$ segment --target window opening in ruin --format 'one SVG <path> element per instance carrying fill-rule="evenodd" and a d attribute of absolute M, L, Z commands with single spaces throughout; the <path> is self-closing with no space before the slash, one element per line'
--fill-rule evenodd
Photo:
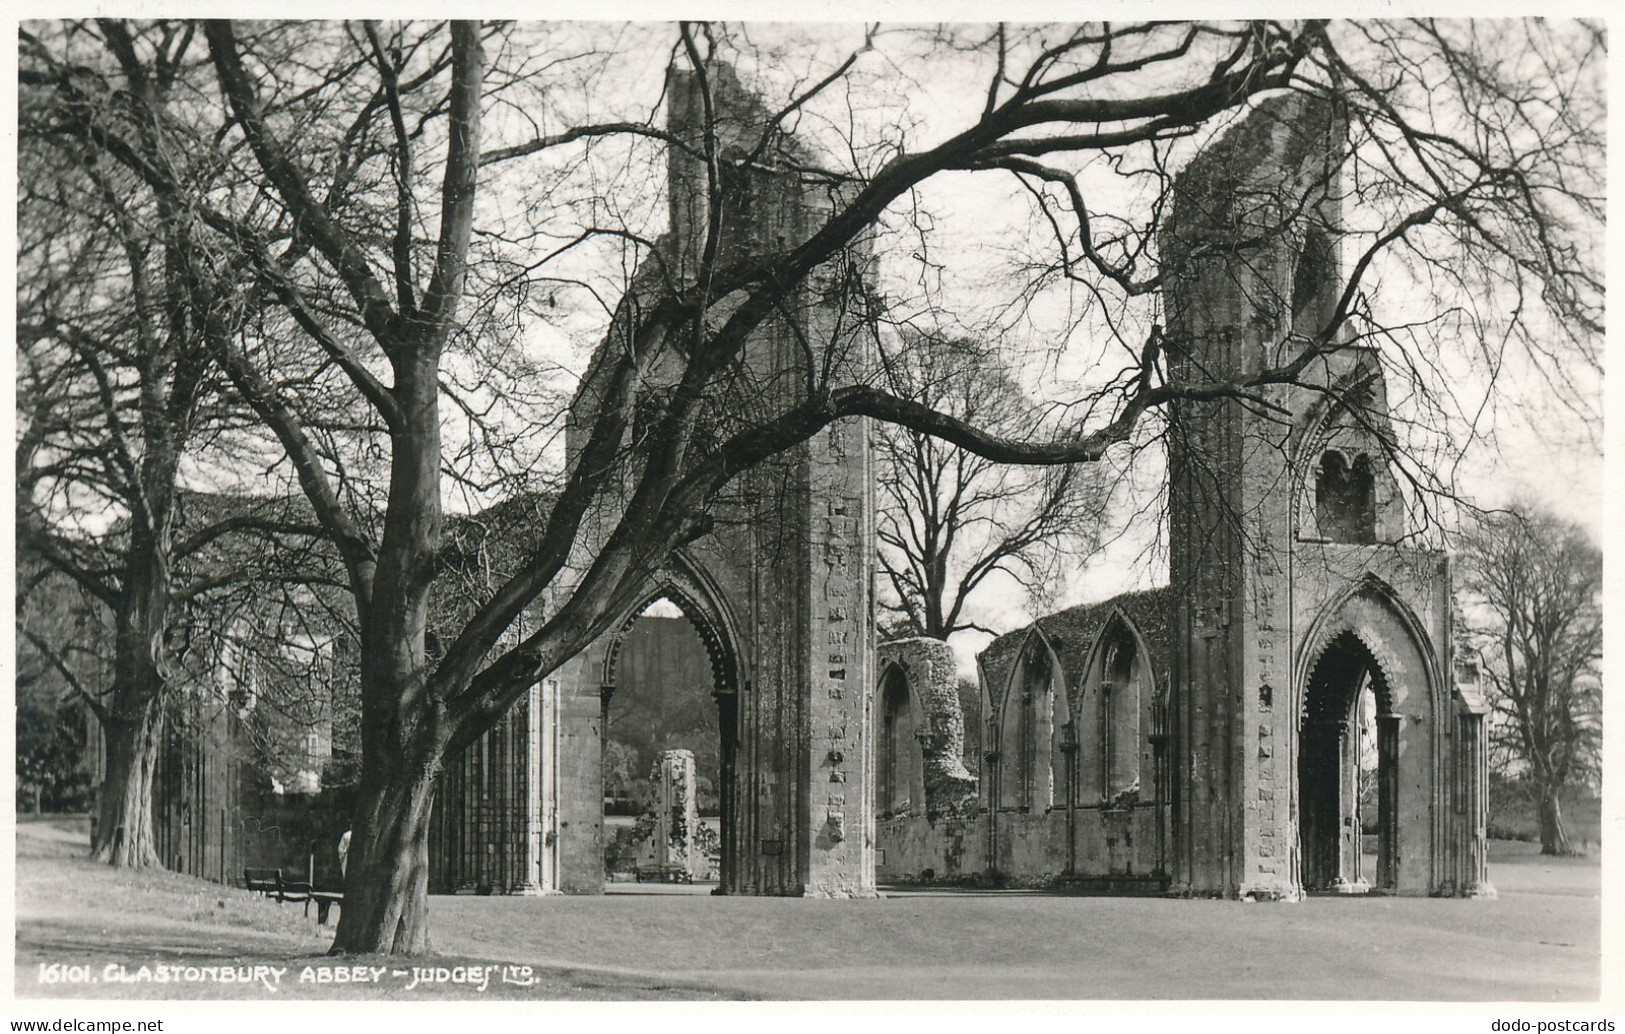
<path fill-rule="evenodd" d="M 1310 227 L 1306 232 L 1304 243 L 1294 274 L 1292 306 L 1295 331 L 1306 336 L 1319 335 L 1325 328 L 1316 324 L 1327 319 L 1326 308 L 1339 282 L 1335 270 L 1335 256 L 1328 235 L 1320 228 Z"/>
<path fill-rule="evenodd" d="M 917 738 L 906 676 L 898 667 L 889 668 L 881 686 L 880 731 L 876 757 L 876 817 L 884 818 L 908 813 L 913 805 L 914 772 L 917 753 Z"/>
<path fill-rule="evenodd" d="M 1349 631 L 1335 638 L 1314 666 L 1307 688 L 1299 740 L 1299 828 L 1304 890 L 1358 894 L 1368 889 L 1389 890 L 1395 886 L 1397 870 L 1397 733 L 1399 718 L 1392 713 L 1391 698 L 1380 669 L 1366 647 Z M 1370 843 L 1374 858 L 1367 858 L 1366 844 Z"/>
<path fill-rule="evenodd" d="M 1101 710 L 1101 755 L 1100 764 L 1102 796 L 1108 802 L 1115 802 L 1121 794 L 1138 787 L 1140 690 L 1135 670 L 1137 657 L 1135 640 L 1127 628 L 1119 624 L 1106 651 L 1102 675 Z"/>
<path fill-rule="evenodd" d="M 1375 481 L 1369 456 L 1358 454 L 1351 464 L 1339 450 L 1327 450 L 1322 456 L 1316 475 L 1316 520 L 1321 536 L 1329 541 L 1343 543 L 1367 544 L 1375 542 Z"/>
<path fill-rule="evenodd" d="M 1041 716 L 1047 715 L 1052 707 L 1054 698 L 1051 684 L 1055 674 L 1045 642 L 1035 636 L 1029 640 L 1021 666 L 1020 678 L 1011 684 L 1001 710 L 1005 741 L 1000 744 L 999 804 L 1004 807 L 1047 808 L 1051 804 L 1049 771 L 1051 762 L 1048 738 L 1039 736 Z M 1040 770 L 1045 773 L 1042 787 L 1036 784 L 1036 775 Z"/>

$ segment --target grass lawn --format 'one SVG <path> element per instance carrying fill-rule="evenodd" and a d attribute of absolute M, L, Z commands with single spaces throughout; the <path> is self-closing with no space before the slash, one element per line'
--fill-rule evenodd
<path fill-rule="evenodd" d="M 1539 826 L 1536 803 L 1533 798 L 1512 784 L 1491 784 L 1489 824 L 1491 835 L 1539 843 Z M 1564 829 L 1574 847 L 1582 853 L 1597 854 L 1601 841 L 1602 819 L 1600 798 L 1582 788 L 1569 787 L 1560 796 Z"/>
<path fill-rule="evenodd" d="M 738 998 L 740 993 L 673 986 L 670 981 L 573 970 L 568 967 L 482 970 L 471 982 L 470 968 L 493 965 L 490 953 L 450 954 L 407 962 L 377 957 L 326 959 L 334 927 L 317 927 L 314 907 L 306 918 L 302 904 L 279 903 L 242 889 L 161 871 L 114 870 L 88 862 L 88 833 L 83 820 L 18 817 L 16 884 L 16 994 L 21 997 L 145 999 L 257 999 L 280 998 L 397 999 L 417 996 L 444 999 L 648 1000 Z M 88 981 L 42 983 L 41 966 L 81 966 Z M 320 976 L 353 975 L 357 966 L 366 967 L 367 983 L 315 983 Z M 202 967 L 228 968 L 249 978 L 227 982 Z M 427 980 L 410 990 L 415 968 L 433 970 Z M 182 967 L 177 980 L 149 979 L 174 972 L 160 967 Z M 107 980 L 109 967 L 116 967 L 125 980 Z M 312 982 L 300 982 L 308 966 Z"/>
<path fill-rule="evenodd" d="M 84 834 L 59 824 L 23 822 L 18 831 L 17 991 L 22 997 L 274 997 L 259 983 L 40 985 L 39 963 L 83 963 L 98 977 L 114 962 L 135 973 L 142 964 L 269 964 L 288 969 L 275 996 L 650 999 L 734 998 L 1303 999 L 1510 1001 L 1596 1000 L 1601 990 L 1599 869 L 1595 858 L 1541 859 L 1532 844 L 1495 843 L 1492 856 L 1499 901 L 1319 897 L 1297 904 L 1053 896 L 1020 892 L 897 891 L 880 902 L 711 897 L 702 889 L 620 884 L 604 897 L 432 897 L 433 940 L 445 957 L 411 963 L 452 969 L 469 961 L 531 967 L 533 986 L 502 984 L 500 967 L 484 992 L 449 982 L 406 991 L 407 975 L 361 985 L 292 983 L 304 967 L 331 964 L 320 956 L 330 937 L 293 904 L 278 905 L 241 891 L 167 873 L 117 873 L 84 862 Z M 402 968 L 388 960 L 360 960 L 377 967 Z"/>

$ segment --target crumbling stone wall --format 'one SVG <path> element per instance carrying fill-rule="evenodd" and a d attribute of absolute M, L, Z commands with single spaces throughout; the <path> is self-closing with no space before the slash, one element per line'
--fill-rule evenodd
<path fill-rule="evenodd" d="M 1165 691 L 1166 590 L 1152 590 L 1047 616 L 1033 626 L 998 638 L 980 658 L 983 714 L 975 719 L 1003 727 L 1015 719 L 1000 708 L 1028 706 L 1021 693 L 1006 692 L 1022 675 L 1020 659 L 1038 635 L 1052 659 L 1045 678 L 1053 677 L 1058 725 L 1032 740 L 1032 768 L 1054 781 L 1052 794 L 1035 794 L 1023 805 L 995 783 L 1012 775 L 996 741 L 988 739 L 980 778 L 944 779 L 926 814 L 883 816 L 877 821 L 878 875 L 887 881 L 943 881 L 1035 886 L 1096 879 L 1112 881 L 1112 889 L 1160 889 L 1168 790 L 1155 761 L 1159 712 Z M 1100 744 L 1099 723 L 1110 716 L 1093 703 L 1099 682 L 1101 640 L 1127 627 L 1146 648 L 1146 662 L 1136 667 L 1139 736 L 1132 753 L 1141 758 L 1139 791 L 1103 800 L 1096 780 L 1078 778 L 1100 766 L 1099 757 L 1075 758 L 1075 743 Z M 953 736 L 954 680 L 951 651 L 933 640 L 904 640 L 881 647 L 881 670 L 904 659 L 916 675 L 929 664 L 932 699 L 951 733 L 947 738 L 921 737 L 921 748 L 952 773 L 959 769 L 946 763 L 959 752 L 963 727 Z"/>
<path fill-rule="evenodd" d="M 722 737 L 720 886 L 723 892 L 824 897 L 871 896 L 874 892 L 869 779 L 869 692 L 874 683 L 874 622 L 868 600 L 873 568 L 873 463 L 869 435 L 862 419 L 847 418 L 739 476 L 712 504 L 714 528 L 650 575 L 651 591 L 677 590 L 711 651 Z M 691 145 L 667 151 L 671 230 L 657 245 L 662 257 L 639 269 L 571 407 L 566 439 L 568 462 L 575 463 L 598 406 L 592 376 L 623 349 L 643 301 L 669 277 L 696 277 L 711 213 L 700 137 L 713 133 L 723 182 L 719 263 L 800 243 L 821 225 L 838 199 L 825 183 L 799 173 L 819 163 L 775 117 L 776 106 L 754 95 L 725 65 L 708 64 L 709 104 L 704 102 L 700 77 L 676 67 L 668 76 L 668 130 Z M 741 427 L 765 426 L 801 401 L 805 388 L 802 343 L 817 340 L 839 375 L 861 380 L 873 340 L 853 313 L 869 293 L 867 245 L 860 242 L 817 270 L 749 335 L 738 356 L 741 375 L 707 393 L 707 416 Z M 614 631 L 560 668 L 564 751 L 557 783 L 564 889 L 589 893 L 602 887 L 602 703 L 614 693 Z M 614 530 L 636 473 L 634 454 L 604 477 L 624 494 L 603 500 L 585 519 L 571 574 L 589 569 L 593 548 Z M 645 392 L 676 389 L 681 361 L 672 356 L 639 375 Z"/>
<path fill-rule="evenodd" d="M 957 668 L 951 648 L 943 641 L 926 636 L 890 641 L 879 646 L 879 670 L 885 672 L 890 664 L 902 672 L 907 680 L 911 706 L 917 709 L 916 734 L 926 796 L 925 811 L 928 818 L 959 811 L 974 803 L 977 783 L 962 761 L 965 725 L 957 690 Z"/>
<path fill-rule="evenodd" d="M 1189 789 L 1172 821 L 1173 889 L 1186 894 L 1291 899 L 1303 894 L 1304 837 L 1323 845 L 1318 832 L 1300 828 L 1305 784 L 1299 762 L 1330 749 L 1304 731 L 1304 695 L 1329 628 L 1345 625 L 1364 635 L 1395 696 L 1397 836 L 1395 893 L 1456 893 L 1471 880 L 1450 872 L 1458 825 L 1462 736 L 1450 735 L 1448 591 L 1441 552 L 1393 545 L 1409 538 L 1407 515 L 1387 462 L 1393 439 L 1379 356 L 1372 349 L 1347 343 L 1320 353 L 1293 380 L 1263 388 L 1263 404 L 1175 402 L 1170 412 L 1170 573 L 1175 677 L 1170 698 L 1174 782 Z M 1341 341 L 1329 325 L 1344 286 L 1338 258 L 1347 127 L 1340 112 L 1320 99 L 1296 93 L 1271 97 L 1240 118 L 1188 165 L 1175 181 L 1172 214 L 1162 236 L 1170 380 L 1242 381 L 1293 361 L 1311 340 Z M 1315 488 L 1332 449 L 1344 469 L 1365 463 L 1372 484 L 1360 486 L 1356 514 L 1339 514 L 1321 505 L 1329 527 L 1319 526 Z"/>
<path fill-rule="evenodd" d="M 705 875 L 709 867 L 697 835 L 699 820 L 696 802 L 695 758 L 690 750 L 681 749 L 662 752 L 652 766 L 649 777 L 652 790 L 648 825 L 650 829 L 648 837 L 639 849 L 638 867 L 653 867 L 666 874 L 689 879 Z"/>
<path fill-rule="evenodd" d="M 1450 577 L 1443 553 L 1409 546 L 1405 507 L 1386 462 L 1393 441 L 1379 355 L 1348 342 L 1296 372 L 1295 383 L 1264 386 L 1268 410 L 1235 400 L 1176 403 L 1170 414 L 1170 587 L 1040 619 L 1036 627 L 999 638 L 980 657 L 986 754 L 974 818 L 881 823 L 884 877 L 968 875 L 970 866 L 1017 884 L 1076 878 L 1112 890 L 1165 888 L 1180 894 L 1287 900 L 1302 895 L 1303 839 L 1325 846 L 1314 830 L 1300 830 L 1301 758 L 1317 759 L 1302 731 L 1304 698 L 1314 661 L 1330 637 L 1347 629 L 1358 638 L 1388 682 L 1391 808 L 1388 888 L 1397 894 L 1492 894 L 1483 863 L 1484 736 L 1480 703 L 1451 683 Z M 1244 381 L 1285 363 L 1326 331 L 1342 287 L 1338 261 L 1346 127 L 1336 109 L 1304 94 L 1281 94 L 1243 114 L 1176 178 L 1171 216 L 1160 237 L 1165 261 L 1168 361 L 1173 382 Z M 1057 782 L 1054 800 L 999 786 L 1011 767 L 993 730 L 1009 730 L 1008 699 L 1027 647 L 1039 631 L 1065 681 L 1067 709 L 1056 708 L 1057 734 L 1023 739 L 1021 750 L 1048 750 Z M 1149 664 L 1133 666 L 1143 704 L 1139 785 L 1118 793 L 1131 772 L 1116 773 L 1117 747 L 1093 728 L 1122 696 L 1100 690 L 1105 675 L 1096 644 L 1116 619 L 1133 628 Z M 1345 466 L 1363 464 L 1354 514 L 1317 513 L 1316 477 L 1331 449 Z M 1101 779 L 1080 779 L 1080 765 L 1098 765 Z"/>

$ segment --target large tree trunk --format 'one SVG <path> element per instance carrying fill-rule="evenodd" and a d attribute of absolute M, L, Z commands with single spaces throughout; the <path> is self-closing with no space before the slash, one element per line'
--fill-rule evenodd
<path fill-rule="evenodd" d="M 127 564 L 129 587 L 116 620 L 113 693 L 109 706 L 100 716 L 106 741 L 106 774 L 99 791 L 98 821 L 92 848 L 94 859 L 115 866 L 160 866 L 154 840 L 153 787 L 168 685 L 163 657 L 170 580 L 166 534 L 155 535 L 140 525 L 133 529 Z"/>
<path fill-rule="evenodd" d="M 92 857 L 99 862 L 122 867 L 160 866 L 156 850 L 153 825 L 153 782 L 162 730 L 163 713 L 160 700 L 155 697 L 135 709 L 133 714 L 110 715 L 104 723 L 106 777 L 99 792 L 98 819 L 92 846 Z"/>
<path fill-rule="evenodd" d="M 1559 797 L 1560 787 L 1542 786 L 1538 806 L 1538 815 L 1542 854 L 1560 856 L 1574 854 L 1572 845 L 1564 828 Z"/>
<path fill-rule="evenodd" d="M 340 919 L 332 952 L 363 954 L 381 953 L 418 954 L 430 951 L 427 907 L 429 822 L 439 764 L 396 765 L 379 779 L 369 779 L 358 802 L 360 813 L 352 838 Z"/>

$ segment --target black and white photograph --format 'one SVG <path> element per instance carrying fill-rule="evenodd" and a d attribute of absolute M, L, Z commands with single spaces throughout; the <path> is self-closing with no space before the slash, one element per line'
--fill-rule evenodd
<path fill-rule="evenodd" d="M 1625 832 L 1604 798 L 1603 554 L 1621 474 L 1605 464 L 1608 22 L 1552 10 L 1408 17 L 1398 8 L 1184 22 L 1148 3 L 748 9 L 740 20 L 684 20 L 682 5 L 447 12 L 420 6 L 201 10 L 170 4 L 22 9 L 15 53 L 12 475 L 14 890 L 11 1016 L 147 1018 L 180 1001 L 259 1002 L 742 1003 L 1231 1003 L 1231 1008 L 1439 1008 L 1611 1031 L 1625 993 L 1605 936 L 1604 838 Z"/>

